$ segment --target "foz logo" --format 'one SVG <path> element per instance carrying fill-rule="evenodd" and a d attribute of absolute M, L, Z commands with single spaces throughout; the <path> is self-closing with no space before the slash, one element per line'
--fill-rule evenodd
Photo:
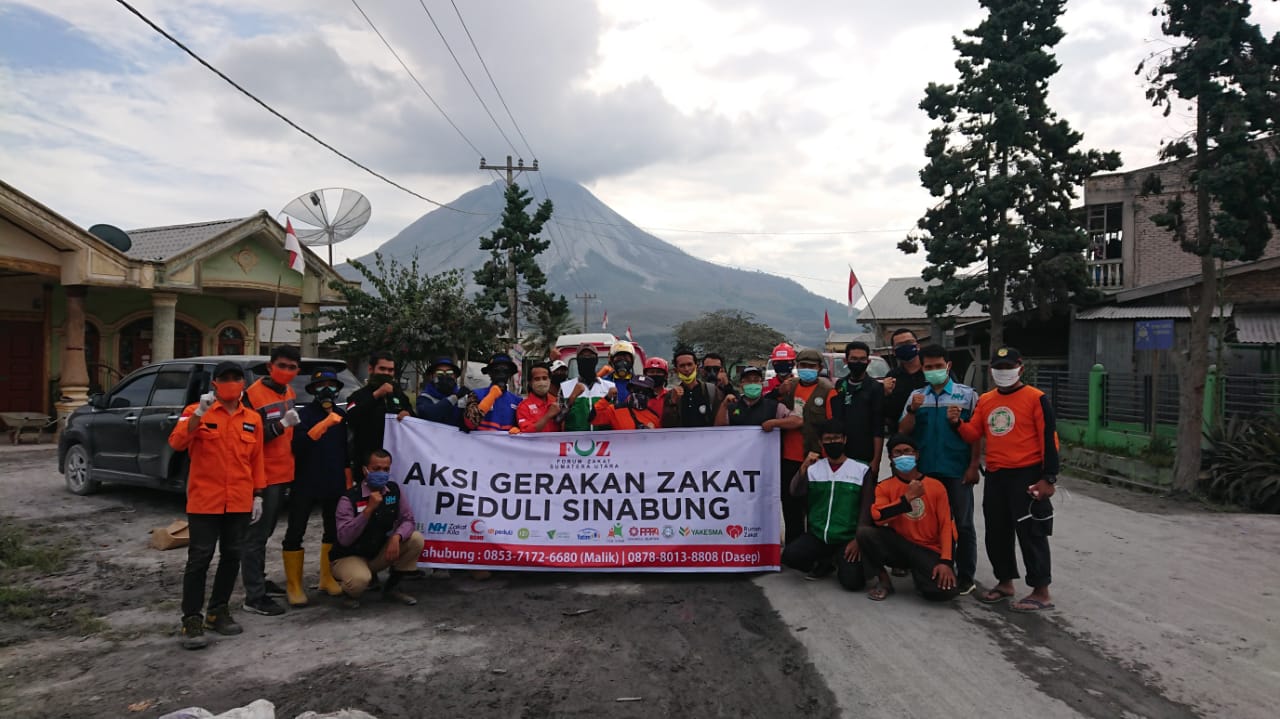
<path fill-rule="evenodd" d="M 572 442 L 559 442 L 559 457 L 568 457 L 570 452 L 580 457 L 610 457 L 609 441 L 581 440 L 576 440 Z"/>
<path fill-rule="evenodd" d="M 742 535 L 744 531 L 743 525 L 728 525 L 725 530 L 725 532 L 730 538 L 736 539 Z"/>

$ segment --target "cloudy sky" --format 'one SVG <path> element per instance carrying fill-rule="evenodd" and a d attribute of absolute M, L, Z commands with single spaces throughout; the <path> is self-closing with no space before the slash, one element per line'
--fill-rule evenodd
<path fill-rule="evenodd" d="M 922 261 L 894 247 L 930 200 L 916 179 L 930 122 L 916 107 L 926 83 L 954 78 L 952 37 L 981 19 L 977 0 L 906 0 L 895 2 L 728 0 L 457 0 L 458 7 L 534 155 L 507 119 L 449 0 L 359 0 L 360 5 L 464 135 L 454 131 L 381 42 L 351 0 L 135 0 L 136 7 L 250 91 L 336 147 L 431 199 L 446 202 L 492 177 L 479 172 L 475 146 L 493 162 L 510 154 L 539 159 L 544 172 L 583 183 L 626 218 L 702 258 L 790 275 L 818 294 L 841 299 L 849 262 L 872 292 L 889 276 L 918 274 Z M 363 173 L 283 124 L 178 51 L 118 4 L 107 0 L 0 0 L 0 177 L 83 225 L 105 222 L 128 228 L 276 212 L 292 197 L 319 186 L 358 188 L 373 202 L 373 220 L 359 237 L 337 248 L 339 257 L 363 255 L 432 207 Z M 1062 69 L 1051 85 L 1051 102 L 1085 137 L 1086 146 L 1120 150 L 1126 169 L 1154 163 L 1159 141 L 1187 131 L 1187 113 L 1166 118 L 1145 103 L 1138 61 L 1167 45 L 1150 13 L 1153 0 L 1072 0 L 1061 22 L 1068 35 L 1058 49 Z M 432 24 L 432 16 L 515 149 L 489 119 Z M 1254 15 L 1268 33 L 1280 28 L 1280 7 L 1260 2 Z"/>

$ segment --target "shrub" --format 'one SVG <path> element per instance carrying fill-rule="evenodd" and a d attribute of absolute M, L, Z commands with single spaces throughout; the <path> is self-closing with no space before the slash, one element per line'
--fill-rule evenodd
<path fill-rule="evenodd" d="M 1204 454 L 1204 470 L 1201 474 L 1201 487 L 1211 499 L 1234 503 L 1251 510 L 1269 513 L 1280 513 L 1280 416 L 1269 414 L 1245 418 L 1234 417 L 1206 435 L 1212 447 Z"/>

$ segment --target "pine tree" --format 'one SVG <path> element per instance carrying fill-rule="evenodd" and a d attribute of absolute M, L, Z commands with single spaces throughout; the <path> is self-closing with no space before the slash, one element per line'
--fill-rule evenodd
<path fill-rule="evenodd" d="M 976 302 L 991 315 L 991 351 L 1004 344 L 1005 305 L 1019 309 L 1038 308 L 1043 315 L 1090 294 L 1085 255 L 1088 239 L 1071 212 L 1076 190 L 1090 174 L 1120 167 L 1118 153 L 1078 150 L 1082 137 L 1052 111 L 1047 102 L 1048 81 L 1060 68 L 1051 50 L 1065 35 L 1057 23 L 1066 0 L 981 0 L 988 15 L 978 26 L 952 41 L 961 58 L 955 64 L 961 75 L 957 85 L 930 83 L 919 106 L 939 125 L 932 130 L 925 150 L 929 161 L 919 174 L 923 185 L 939 202 L 916 223 L 920 231 L 898 244 L 909 255 L 923 246 L 928 263 L 921 278 L 939 281 L 922 290 L 908 290 L 910 301 L 925 306 L 930 317 L 944 317 L 955 309 Z"/>
<path fill-rule="evenodd" d="M 1280 120 L 1280 80 L 1277 75 L 1280 54 L 1280 33 L 1267 40 L 1257 25 L 1249 22 L 1252 7 L 1249 1 L 1198 0 L 1185 2 L 1166 2 L 1152 12 L 1162 19 L 1162 31 L 1176 42 L 1174 47 L 1149 59 L 1156 63 L 1149 75 L 1147 98 L 1169 116 L 1175 103 L 1187 101 L 1195 112 L 1195 127 L 1188 135 L 1161 147 L 1162 160 L 1191 160 L 1190 199 L 1176 193 L 1152 221 L 1169 230 L 1179 249 L 1200 257 L 1201 273 L 1198 296 L 1187 295 L 1192 316 L 1187 341 L 1174 356 L 1179 375 L 1179 420 L 1174 484 L 1177 491 L 1194 491 L 1200 473 L 1204 394 L 1209 362 L 1209 345 L 1213 311 L 1218 302 L 1217 266 L 1220 262 L 1259 259 L 1271 237 L 1273 225 L 1280 223 L 1280 164 L 1271 138 Z"/>
<path fill-rule="evenodd" d="M 538 255 L 550 246 L 550 241 L 539 237 L 544 225 L 552 216 L 553 206 L 549 199 L 541 203 L 531 216 L 526 210 L 533 200 L 529 193 L 516 184 L 510 184 L 505 191 L 505 205 L 501 225 L 490 236 L 480 238 L 480 249 L 490 251 L 491 258 L 473 275 L 481 290 L 476 302 L 489 311 L 498 308 L 508 321 L 509 343 L 519 342 L 520 292 L 522 287 L 527 288 L 529 301 L 533 303 L 532 312 L 555 311 L 560 303 L 567 313 L 567 299 L 543 291 L 548 278 L 536 262 Z"/>

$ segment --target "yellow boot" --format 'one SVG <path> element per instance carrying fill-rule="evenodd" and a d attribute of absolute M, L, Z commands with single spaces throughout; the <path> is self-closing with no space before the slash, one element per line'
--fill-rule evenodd
<path fill-rule="evenodd" d="M 290 606 L 297 607 L 308 605 L 308 601 L 303 584 L 304 550 L 286 551 L 282 552 L 286 578 L 286 590 L 287 600 Z"/>
<path fill-rule="evenodd" d="M 331 543 L 323 543 L 320 556 L 320 572 L 319 589 L 331 596 L 340 596 L 343 592 L 341 585 L 334 578 L 331 571 L 330 557 Z"/>

